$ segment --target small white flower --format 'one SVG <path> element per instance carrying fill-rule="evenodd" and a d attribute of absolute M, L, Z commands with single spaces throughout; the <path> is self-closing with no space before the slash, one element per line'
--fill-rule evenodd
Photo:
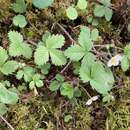
<path fill-rule="evenodd" d="M 86 103 L 87 106 L 91 105 L 93 101 L 94 101 L 98 100 L 99 96 L 93 96 L 93 97 L 89 99 Z"/>
<path fill-rule="evenodd" d="M 122 56 L 119 54 L 116 55 L 109 60 L 107 64 L 108 67 L 114 66 L 118 66 L 121 60 L 122 60 Z"/>
<path fill-rule="evenodd" d="M 87 106 L 91 105 L 93 101 L 91 100 L 93 99 L 89 99 L 86 103 Z"/>
<path fill-rule="evenodd" d="M 90 99 L 92 99 L 92 101 L 94 101 L 98 100 L 99 96 L 94 96 Z"/>

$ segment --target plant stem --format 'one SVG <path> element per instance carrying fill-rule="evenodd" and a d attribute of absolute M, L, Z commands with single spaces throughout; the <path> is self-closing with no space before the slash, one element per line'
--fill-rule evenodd
<path fill-rule="evenodd" d="M 15 130 L 12 126 L 4 117 L 0 115 L 0 117 L 6 124 L 11 130 Z"/>

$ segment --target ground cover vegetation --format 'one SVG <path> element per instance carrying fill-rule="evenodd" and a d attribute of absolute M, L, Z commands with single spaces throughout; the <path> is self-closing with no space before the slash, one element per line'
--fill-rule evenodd
<path fill-rule="evenodd" d="M 0 2 L 1 5 L 0 10 L 0 130 L 130 130 L 130 124 L 130 58 L 130 0 L 119 0 L 118 2 L 113 0 L 65 0 L 67 1 L 55 0 L 5 0 Z"/>

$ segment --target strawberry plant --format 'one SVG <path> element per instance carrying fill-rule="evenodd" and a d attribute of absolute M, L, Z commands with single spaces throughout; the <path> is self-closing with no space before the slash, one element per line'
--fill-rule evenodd
<path fill-rule="evenodd" d="M 68 0 L 64 1 L 58 0 L 10 0 L 6 1 L 0 1 L 1 6 L 0 11 L 0 129 L 4 130 L 8 129 L 15 130 L 50 130 L 55 129 L 60 130 L 73 129 L 80 130 L 103 129 L 117 130 L 129 129 L 130 120 L 129 116 L 129 93 L 130 89 L 129 85 L 130 51 L 130 31 L 129 2 L 118 0 L 120 1 L 102 0 Z"/>

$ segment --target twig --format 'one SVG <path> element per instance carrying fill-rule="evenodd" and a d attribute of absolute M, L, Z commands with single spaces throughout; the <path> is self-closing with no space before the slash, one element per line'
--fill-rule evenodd
<path fill-rule="evenodd" d="M 101 47 L 106 48 L 108 46 L 104 45 L 94 45 L 94 47 Z M 112 48 L 116 48 L 116 49 L 124 51 L 122 50 L 125 50 L 121 48 L 114 45 Z"/>
<path fill-rule="evenodd" d="M 56 23 L 63 31 L 68 37 L 70 39 L 73 45 L 75 42 L 76 42 L 66 30 L 63 26 L 58 23 Z M 61 71 L 60 73 L 64 73 L 64 72 L 69 66 L 72 62 L 70 61 Z"/>
<path fill-rule="evenodd" d="M 0 117 L 7 125 L 11 130 L 15 130 L 12 126 L 4 117 L 0 115 Z"/>
<path fill-rule="evenodd" d="M 72 43 L 72 44 L 76 42 L 66 30 L 63 26 L 58 23 L 56 23 L 63 31 L 68 37 L 71 41 Z"/>
<path fill-rule="evenodd" d="M 68 68 L 71 63 L 71 62 L 72 61 L 68 62 L 68 64 L 62 69 L 60 73 L 62 73 L 60 74 L 64 73 L 64 71 Z"/>

